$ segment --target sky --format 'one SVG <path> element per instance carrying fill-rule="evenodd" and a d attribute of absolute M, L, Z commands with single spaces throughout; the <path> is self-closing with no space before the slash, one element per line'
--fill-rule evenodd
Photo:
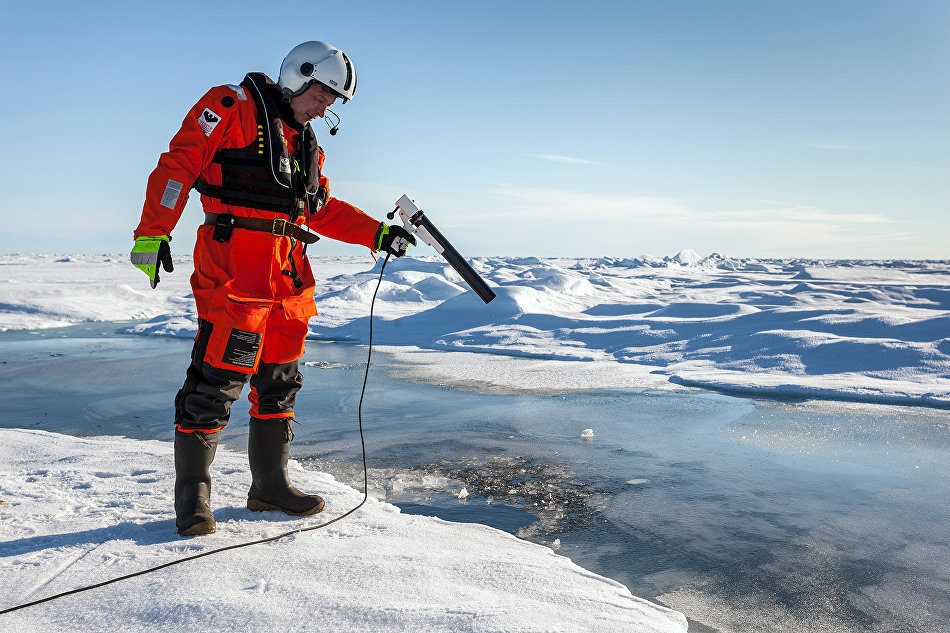
<path fill-rule="evenodd" d="M 6 82 L 0 102 L 7 151 L 0 153 L 0 252 L 124 253 L 129 250 L 143 201 L 146 179 L 191 106 L 212 86 L 240 82 L 246 72 L 259 71 L 276 78 L 282 57 L 302 40 L 325 40 L 345 50 L 355 63 L 359 79 L 355 100 L 331 108 L 343 119 L 339 134 L 331 137 L 323 121 L 314 121 L 332 194 L 381 219 L 407 193 L 465 256 L 670 256 L 683 249 L 741 257 L 950 259 L 950 4 L 944 0 L 659 1 L 385 2 L 60 2 L 28 3 L 0 0 L 0 69 Z M 189 256 L 202 211 L 194 192 L 171 242 L 175 258 Z M 364 254 L 367 249 L 321 240 L 310 254 Z"/>

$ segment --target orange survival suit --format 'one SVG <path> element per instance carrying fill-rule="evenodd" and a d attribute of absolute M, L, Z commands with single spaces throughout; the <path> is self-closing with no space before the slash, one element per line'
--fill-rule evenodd
<path fill-rule="evenodd" d="M 214 87 L 193 106 L 148 181 L 145 205 L 134 237 L 169 235 L 178 222 L 192 186 L 200 192 L 206 223 L 198 228 L 191 281 L 198 314 L 199 329 L 186 379 L 176 398 L 176 427 L 183 432 L 213 432 L 227 425 L 231 403 L 238 398 L 245 382 L 251 381 L 251 416 L 263 419 L 292 417 L 294 400 L 302 381 L 296 362 L 303 354 L 309 318 L 315 315 L 314 278 L 305 251 L 307 245 L 289 236 L 228 226 L 232 217 L 287 221 L 331 238 L 372 248 L 382 224 L 354 206 L 328 196 L 328 180 L 321 172 L 324 156 L 309 125 L 300 125 L 272 80 L 260 73 L 249 73 L 241 84 Z"/>

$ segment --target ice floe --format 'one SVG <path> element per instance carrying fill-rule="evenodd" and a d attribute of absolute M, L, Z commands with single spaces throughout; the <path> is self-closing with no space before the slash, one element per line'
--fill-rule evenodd
<path fill-rule="evenodd" d="M 485 306 L 446 262 L 434 256 L 391 260 L 377 300 L 375 342 L 421 368 L 411 377 L 429 376 L 443 383 L 483 388 L 537 391 L 603 387 L 695 386 L 770 396 L 793 396 L 950 407 L 950 261 L 765 260 L 711 255 L 704 258 L 686 249 L 673 257 L 602 258 L 598 259 L 476 258 L 472 263 L 499 295 Z M 141 334 L 193 336 L 196 330 L 185 260 L 153 292 L 141 274 L 117 256 L 58 256 L 0 255 L 0 329 L 53 327 L 88 320 L 138 320 L 128 331 Z M 367 342 L 369 304 L 380 267 L 366 257 L 314 257 L 319 315 L 310 322 L 312 338 Z"/>

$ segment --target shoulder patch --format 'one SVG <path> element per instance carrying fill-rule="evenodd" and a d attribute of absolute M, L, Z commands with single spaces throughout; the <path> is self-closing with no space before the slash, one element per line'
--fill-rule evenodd
<path fill-rule="evenodd" d="M 243 101 L 248 99 L 245 91 L 242 86 L 229 84 L 225 87 L 229 88 L 235 92 L 238 99 Z"/>
<path fill-rule="evenodd" d="M 220 116 L 215 113 L 209 108 L 205 108 L 203 112 L 199 117 L 198 121 L 199 125 L 204 132 L 206 136 L 209 136 L 220 121 Z"/>

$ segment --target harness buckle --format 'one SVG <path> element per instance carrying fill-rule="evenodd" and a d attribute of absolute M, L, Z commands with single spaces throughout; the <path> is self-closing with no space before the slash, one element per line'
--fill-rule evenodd
<path fill-rule="evenodd" d="M 281 218 L 275 218 L 273 222 L 271 233 L 276 236 L 285 236 L 287 235 L 286 231 L 288 222 Z"/>

